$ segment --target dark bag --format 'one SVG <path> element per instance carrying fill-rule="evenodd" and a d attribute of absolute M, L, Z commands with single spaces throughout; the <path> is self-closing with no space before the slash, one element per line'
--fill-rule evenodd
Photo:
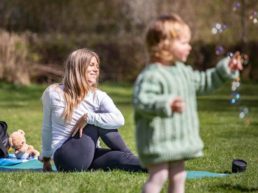
<path fill-rule="evenodd" d="M 8 157 L 8 150 L 10 147 L 9 140 L 9 136 L 7 132 L 7 127 L 8 129 L 7 123 L 3 121 L 0 121 L 0 158 Z"/>

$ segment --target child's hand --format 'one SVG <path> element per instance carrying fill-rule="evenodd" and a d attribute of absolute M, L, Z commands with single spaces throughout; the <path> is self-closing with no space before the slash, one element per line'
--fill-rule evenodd
<path fill-rule="evenodd" d="M 182 97 L 177 97 L 172 101 L 171 106 L 171 108 L 173 112 L 182 113 L 184 111 L 185 107 L 185 102 L 180 98 Z"/>
<path fill-rule="evenodd" d="M 229 64 L 229 68 L 232 70 L 230 71 L 242 70 L 243 68 L 242 62 L 242 58 L 240 54 L 240 52 L 236 52 L 232 58 L 230 59 Z"/>

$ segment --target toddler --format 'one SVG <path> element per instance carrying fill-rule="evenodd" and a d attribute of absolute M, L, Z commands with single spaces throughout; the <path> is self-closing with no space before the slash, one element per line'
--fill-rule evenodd
<path fill-rule="evenodd" d="M 216 67 L 203 72 L 193 70 L 191 67 L 184 64 L 186 62 L 191 49 L 190 41 L 191 37 L 191 32 L 189 26 L 177 15 L 172 14 L 159 17 L 149 26 L 146 36 L 146 43 L 150 58 L 150 63 L 139 75 L 135 83 L 133 99 L 135 114 L 136 132 L 137 148 L 141 163 L 148 169 L 149 177 L 143 188 L 143 193 L 155 193 L 160 192 L 165 181 L 168 179 L 169 187 L 168 192 L 175 193 L 184 193 L 186 174 L 184 164 L 185 160 L 196 158 L 203 155 L 203 143 L 199 134 L 199 124 L 197 112 L 197 106 L 196 95 L 202 93 L 213 90 L 224 83 L 228 79 L 233 79 L 239 76 L 239 72 L 242 68 L 241 62 L 237 57 L 225 58 L 218 63 Z"/>

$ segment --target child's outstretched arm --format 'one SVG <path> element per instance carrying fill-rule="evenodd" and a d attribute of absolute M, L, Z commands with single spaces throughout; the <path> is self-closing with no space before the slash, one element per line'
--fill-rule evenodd
<path fill-rule="evenodd" d="M 239 70 L 242 70 L 242 64 L 241 60 L 238 55 L 239 53 L 238 51 L 232 58 L 228 57 L 225 58 L 219 61 L 219 62 L 215 68 L 211 68 L 207 70 L 202 72 L 198 71 L 193 71 L 193 81 L 195 84 L 196 90 L 197 90 L 199 94 L 204 94 L 217 88 L 227 81 L 231 79 L 235 79 L 239 77 Z"/>

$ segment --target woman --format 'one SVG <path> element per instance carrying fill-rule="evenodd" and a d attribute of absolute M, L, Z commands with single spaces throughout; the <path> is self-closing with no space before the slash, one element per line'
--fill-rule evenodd
<path fill-rule="evenodd" d="M 121 127 L 124 123 L 124 117 L 107 94 L 97 88 L 99 73 L 99 58 L 96 53 L 87 49 L 79 49 L 71 53 L 68 57 L 65 63 L 65 71 L 63 80 L 61 84 L 55 84 L 48 87 L 44 92 L 42 97 L 43 107 L 42 146 L 42 151 L 43 171 L 51 171 L 50 159 L 53 158 L 56 167 L 58 171 L 83 171 L 91 169 L 120 169 L 130 171 L 139 171 L 143 170 L 140 165 L 138 158 L 133 155 L 124 142 L 118 132 L 117 128 Z M 97 146 L 99 136 L 110 149 L 104 149 Z"/>

